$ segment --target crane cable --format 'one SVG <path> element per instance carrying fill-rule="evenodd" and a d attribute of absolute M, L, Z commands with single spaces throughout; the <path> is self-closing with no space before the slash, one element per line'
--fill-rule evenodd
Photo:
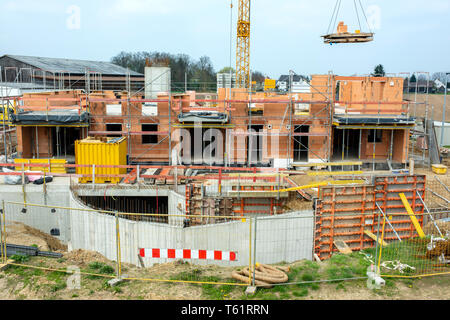
<path fill-rule="evenodd" d="M 327 31 L 328 35 L 336 25 L 339 14 L 340 8 L 341 8 L 342 0 L 337 0 L 330 21 Z M 362 30 L 361 22 L 358 8 L 358 4 L 359 2 L 359 6 L 362 13 L 364 17 L 370 32 L 371 33 L 373 33 L 371 29 L 366 15 L 364 9 L 362 5 L 361 0 L 355 1 L 357 0 L 354 0 L 354 5 L 357 17 L 360 30 L 361 32 Z"/>
<path fill-rule="evenodd" d="M 327 30 L 327 34 L 329 34 L 332 29 L 331 29 L 333 25 L 335 25 L 337 19 L 338 13 L 340 9 L 341 4 L 341 0 L 337 0 L 334 8 L 332 16 L 330 20 L 329 26 Z M 334 23 L 332 22 L 335 21 Z"/>
<path fill-rule="evenodd" d="M 358 0 L 361 8 L 361 10 L 363 14 L 365 19 L 370 32 L 370 33 L 374 33 L 373 32 L 371 28 L 368 20 L 362 5 L 361 0 Z"/>
<path fill-rule="evenodd" d="M 352 1 L 354 2 L 355 12 L 356 10 L 356 15 L 358 20 L 359 28 L 360 32 L 362 29 L 360 19 L 357 5 L 356 0 Z"/>

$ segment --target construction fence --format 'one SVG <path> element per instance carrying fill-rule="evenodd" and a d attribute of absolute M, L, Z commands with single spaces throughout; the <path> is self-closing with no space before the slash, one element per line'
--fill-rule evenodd
<path fill-rule="evenodd" d="M 268 287 L 261 279 L 270 266 L 277 265 L 278 276 L 272 275 L 270 285 L 285 285 L 366 279 L 368 270 L 376 269 L 382 277 L 415 277 L 450 274 L 450 247 L 449 232 L 432 213 L 413 214 L 405 205 L 407 213 L 378 211 L 370 214 L 343 213 L 337 220 L 357 222 L 364 221 L 364 228 L 359 227 L 359 231 L 364 235 L 364 247 L 352 248 L 352 242 L 335 232 L 331 247 L 326 257 L 319 258 L 315 251 L 320 240 L 327 244 L 331 241 L 324 234 L 324 241 L 317 237 L 317 216 L 311 211 L 301 211 L 266 217 L 229 217 L 221 223 L 197 226 L 186 225 L 186 215 L 169 215 L 170 223 L 161 223 L 163 214 L 141 213 L 130 213 L 95 210 L 82 206 L 62 207 L 3 201 L 1 213 L 1 260 L 8 265 L 67 273 L 73 272 L 73 268 L 68 268 L 67 264 L 80 268 L 80 276 L 143 281 L 240 286 Z M 331 213 L 321 213 L 321 221 L 337 218 Z M 429 216 L 431 223 L 423 228 L 423 215 Z M 50 257 L 47 259 L 36 259 L 28 256 Z M 366 227 L 374 232 L 363 232 Z M 159 219 L 141 219 L 145 216 Z M 93 253 L 87 257 L 83 252 Z"/>

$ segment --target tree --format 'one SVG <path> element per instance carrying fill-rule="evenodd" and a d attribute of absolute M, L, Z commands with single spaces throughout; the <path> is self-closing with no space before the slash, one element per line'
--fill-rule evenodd
<path fill-rule="evenodd" d="M 380 64 L 375 67 L 374 72 L 372 75 L 372 76 L 377 77 L 384 77 L 386 74 L 384 68 L 385 67 L 381 64 Z"/>
<path fill-rule="evenodd" d="M 227 66 L 229 67 L 225 67 L 223 68 L 219 71 L 217 72 L 220 73 L 230 73 L 231 70 L 231 73 L 235 73 L 235 69 L 231 67 Z"/>
<path fill-rule="evenodd" d="M 417 80 L 415 74 L 413 74 L 410 78 L 410 82 L 417 82 Z"/>
<path fill-rule="evenodd" d="M 445 83 L 446 80 L 448 80 L 445 72 L 437 72 L 433 74 L 431 78 L 432 80 L 433 81 L 438 80 L 443 83 Z"/>
<path fill-rule="evenodd" d="M 190 86 L 191 89 L 200 90 L 209 90 L 215 89 L 216 78 L 213 66 L 209 57 L 205 56 L 201 57 L 198 61 L 193 61 L 190 56 L 183 54 L 179 54 L 175 55 L 163 52 L 148 52 L 144 51 L 134 53 L 122 51 L 111 59 L 111 62 L 121 66 L 140 73 L 144 73 L 145 69 L 146 61 L 148 59 L 150 63 L 155 63 L 166 62 L 171 69 L 172 89 L 176 91 L 185 87 L 181 85 L 184 84 L 187 75 L 188 82 L 195 82 L 195 86 Z"/>
<path fill-rule="evenodd" d="M 252 73 L 252 81 L 256 81 L 258 83 L 264 82 L 265 78 L 266 78 L 263 74 L 263 73 L 259 71 L 255 71 L 253 72 Z"/>
<path fill-rule="evenodd" d="M 145 52 L 131 53 L 122 51 L 117 55 L 112 58 L 111 61 L 113 63 L 137 72 L 142 73 L 144 72 L 145 63 L 145 59 L 150 56 Z"/>
<path fill-rule="evenodd" d="M 199 60 L 192 65 L 192 77 L 191 81 L 194 83 L 193 89 L 201 91 L 210 91 L 216 88 L 216 74 L 211 61 L 209 57 L 203 55 Z"/>

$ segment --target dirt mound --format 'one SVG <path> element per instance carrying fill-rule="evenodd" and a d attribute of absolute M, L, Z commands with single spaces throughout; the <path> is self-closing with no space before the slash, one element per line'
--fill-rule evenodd
<path fill-rule="evenodd" d="M 28 246 L 37 245 L 40 251 L 67 251 L 67 246 L 61 243 L 60 240 L 41 231 L 19 222 L 14 221 L 7 223 L 6 227 L 7 233 L 7 242 L 12 244 Z"/>
<path fill-rule="evenodd" d="M 46 243 L 50 251 L 67 251 L 67 245 L 62 244 L 58 239 L 43 232 L 39 230 L 26 225 L 24 225 L 25 227 L 26 232 L 31 235 L 43 239 Z"/>
<path fill-rule="evenodd" d="M 435 246 L 432 250 L 428 250 L 426 254 L 427 259 L 428 258 L 432 258 L 441 256 L 443 254 L 447 260 L 450 256 L 450 240 L 445 240 L 443 241 L 436 241 Z"/>
<path fill-rule="evenodd" d="M 417 94 L 417 102 L 424 102 L 428 100 L 429 105 L 428 110 L 428 117 L 434 120 L 438 121 L 442 121 L 443 114 L 444 96 L 443 94 L 438 95 L 438 94 L 428 94 L 428 98 L 426 94 Z M 424 117 L 426 113 L 426 106 L 422 104 L 419 104 L 415 107 L 412 103 L 410 106 L 410 113 L 414 115 L 414 109 L 416 112 L 416 116 Z M 404 98 L 414 102 L 416 94 L 412 93 L 410 94 L 405 94 Z M 446 121 L 450 121 L 450 114 L 446 112 Z M 431 106 L 434 106 L 433 113 L 432 112 Z"/>
<path fill-rule="evenodd" d="M 288 201 L 286 202 L 284 208 L 283 206 L 283 211 L 287 212 L 291 211 L 302 210 L 312 210 L 313 205 L 311 201 L 308 201 L 300 199 L 294 197 L 290 197 Z"/>
<path fill-rule="evenodd" d="M 433 222 L 429 222 L 423 229 L 424 233 L 427 235 L 440 236 L 440 235 Z M 450 232 L 450 222 L 438 221 L 440 220 L 436 221 L 436 224 L 440 230 L 444 237 L 445 235 L 446 237 L 447 232 Z"/>
<path fill-rule="evenodd" d="M 77 263 L 86 265 L 93 262 L 102 262 L 106 263 L 110 261 L 109 260 L 101 254 L 97 252 L 79 249 L 68 252 L 64 255 L 64 259 L 65 258 L 69 261 Z"/>

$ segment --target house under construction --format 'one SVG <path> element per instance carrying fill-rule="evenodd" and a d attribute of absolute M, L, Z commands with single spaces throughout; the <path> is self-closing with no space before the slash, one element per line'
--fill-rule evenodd
<path fill-rule="evenodd" d="M 403 100 L 404 79 L 400 77 L 347 77 L 330 75 L 312 75 L 308 91 L 294 93 L 254 92 L 237 88 L 219 88 L 217 94 L 207 94 L 190 91 L 179 94 L 170 94 L 166 91 L 152 91 L 149 97 L 140 92 L 112 91 L 95 91 L 87 94 L 81 90 L 67 90 L 26 93 L 15 101 L 18 111 L 11 116 L 13 125 L 17 128 L 17 151 L 20 158 L 66 158 L 73 161 L 75 140 L 89 137 L 111 137 L 122 136 L 127 137 L 129 164 L 200 164 L 262 166 L 278 168 L 292 168 L 310 163 L 326 163 L 338 161 L 360 161 L 364 164 L 401 166 L 408 162 L 410 130 L 414 128 L 416 120 L 410 112 L 409 102 Z M 183 132 L 189 132 L 191 150 L 191 157 L 180 157 L 173 160 L 173 151 Z M 215 146 L 217 153 L 205 158 L 204 151 L 212 139 L 203 139 L 201 149 L 195 142 L 196 137 L 206 134 L 220 134 L 220 139 Z"/>

